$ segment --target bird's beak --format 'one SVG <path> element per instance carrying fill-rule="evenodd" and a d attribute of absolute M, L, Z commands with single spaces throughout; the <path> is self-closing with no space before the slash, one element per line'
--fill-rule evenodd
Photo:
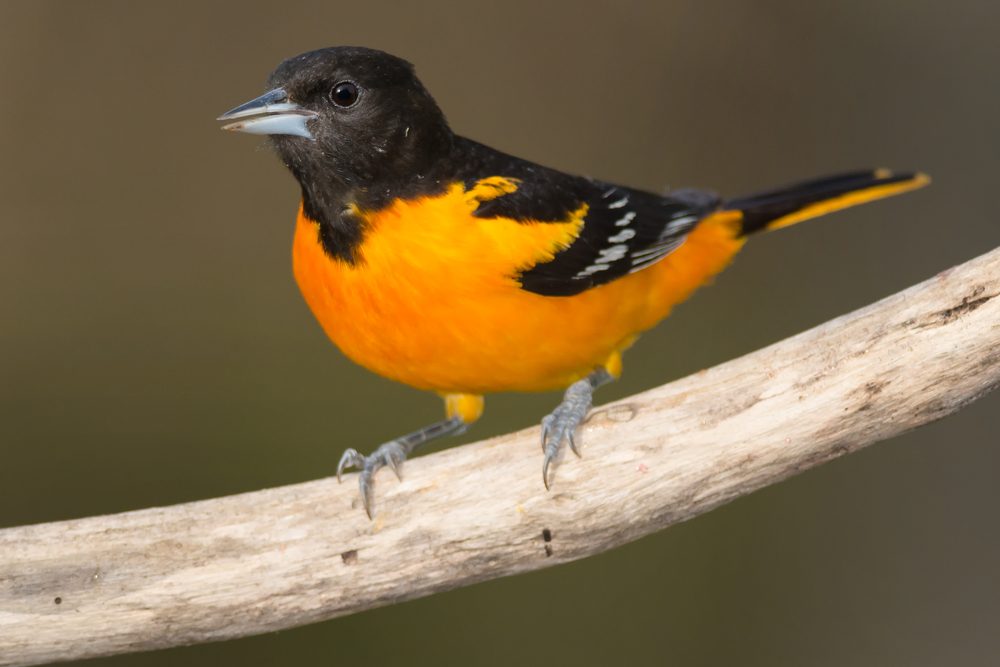
<path fill-rule="evenodd" d="M 292 135 L 315 140 L 307 125 L 310 119 L 315 118 L 318 114 L 289 101 L 287 93 L 283 88 L 277 88 L 234 108 L 218 117 L 218 121 L 231 121 L 222 126 L 222 129 L 256 134 L 273 135 Z"/>

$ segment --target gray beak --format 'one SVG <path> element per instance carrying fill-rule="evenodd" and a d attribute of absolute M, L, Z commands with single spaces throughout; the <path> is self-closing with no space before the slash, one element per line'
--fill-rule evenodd
<path fill-rule="evenodd" d="M 308 121 L 319 114 L 303 108 L 289 100 L 286 91 L 282 88 L 277 88 L 234 108 L 218 117 L 218 121 L 234 121 L 223 125 L 221 129 L 255 134 L 274 135 L 290 135 L 302 137 L 311 140 L 315 140 L 307 125 Z"/>

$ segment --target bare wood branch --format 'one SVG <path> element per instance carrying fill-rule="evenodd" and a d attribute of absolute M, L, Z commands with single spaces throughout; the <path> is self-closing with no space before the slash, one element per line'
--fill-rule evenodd
<path fill-rule="evenodd" d="M 492 578 L 537 569 L 599 553 L 691 517 L 815 465 L 946 416 L 998 386 L 1000 374 L 1000 248 L 876 304 L 739 359 L 596 410 L 584 431 L 585 460 L 568 459 L 558 469 L 553 492 L 545 493 L 539 475 L 541 457 L 537 428 L 420 458 L 408 463 L 405 482 L 379 475 L 379 516 L 371 523 L 357 506 L 356 477 L 341 486 L 331 479 L 169 507 L 0 530 L 0 665 L 24 665 L 225 639 L 310 623 Z"/>

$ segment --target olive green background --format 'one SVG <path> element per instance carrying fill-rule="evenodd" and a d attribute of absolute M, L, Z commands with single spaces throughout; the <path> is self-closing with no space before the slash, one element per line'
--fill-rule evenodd
<path fill-rule="evenodd" d="M 705 186 L 732 196 L 838 170 L 878 165 L 926 170 L 935 177 L 933 188 L 754 240 L 732 268 L 628 353 L 624 380 L 600 393 L 599 401 L 617 398 L 732 358 L 883 297 L 998 245 L 998 2 L 866 1 L 483 3 L 297 2 L 250 0 L 236 3 L 1 2 L 0 20 L 0 526 L 11 526 L 199 499 L 328 476 L 347 445 L 364 450 L 440 416 L 440 401 L 355 368 L 328 343 L 301 300 L 290 276 L 290 241 L 298 188 L 259 138 L 219 132 L 214 116 L 259 93 L 269 70 L 288 55 L 336 43 L 380 47 L 412 60 L 458 132 L 548 165 L 640 187 Z M 952 418 L 822 467 L 635 544 L 588 560 L 290 631 L 236 641 L 93 661 L 98 666 L 348 664 L 988 665 L 1000 653 L 999 396 L 991 395 Z M 553 394 L 496 396 L 464 442 L 536 423 L 559 398 Z"/>

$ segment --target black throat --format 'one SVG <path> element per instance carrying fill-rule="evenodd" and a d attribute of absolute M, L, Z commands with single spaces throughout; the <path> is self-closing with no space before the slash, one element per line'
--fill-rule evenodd
<path fill-rule="evenodd" d="M 379 183 L 365 186 L 346 184 L 335 179 L 322 179 L 299 177 L 301 187 L 303 214 L 318 225 L 319 240 L 327 256 L 352 264 L 358 263 L 361 259 L 358 252 L 367 231 L 364 218 L 359 212 L 369 213 L 378 211 L 390 205 L 397 200 L 442 194 L 449 182 L 437 173 L 417 173 L 404 181 Z"/>
<path fill-rule="evenodd" d="M 399 200 L 441 194 L 454 179 L 454 136 L 449 132 L 433 137 L 423 137 L 420 148 L 400 152 L 394 157 L 383 156 L 375 169 L 371 163 L 345 165 L 343 159 L 330 161 L 291 151 L 278 140 L 279 153 L 301 186 L 303 214 L 317 224 L 319 241 L 328 256 L 354 265 L 362 260 L 358 251 L 367 231 L 362 213 L 376 212 Z M 432 140 L 434 150 L 427 150 L 428 139 Z"/>

